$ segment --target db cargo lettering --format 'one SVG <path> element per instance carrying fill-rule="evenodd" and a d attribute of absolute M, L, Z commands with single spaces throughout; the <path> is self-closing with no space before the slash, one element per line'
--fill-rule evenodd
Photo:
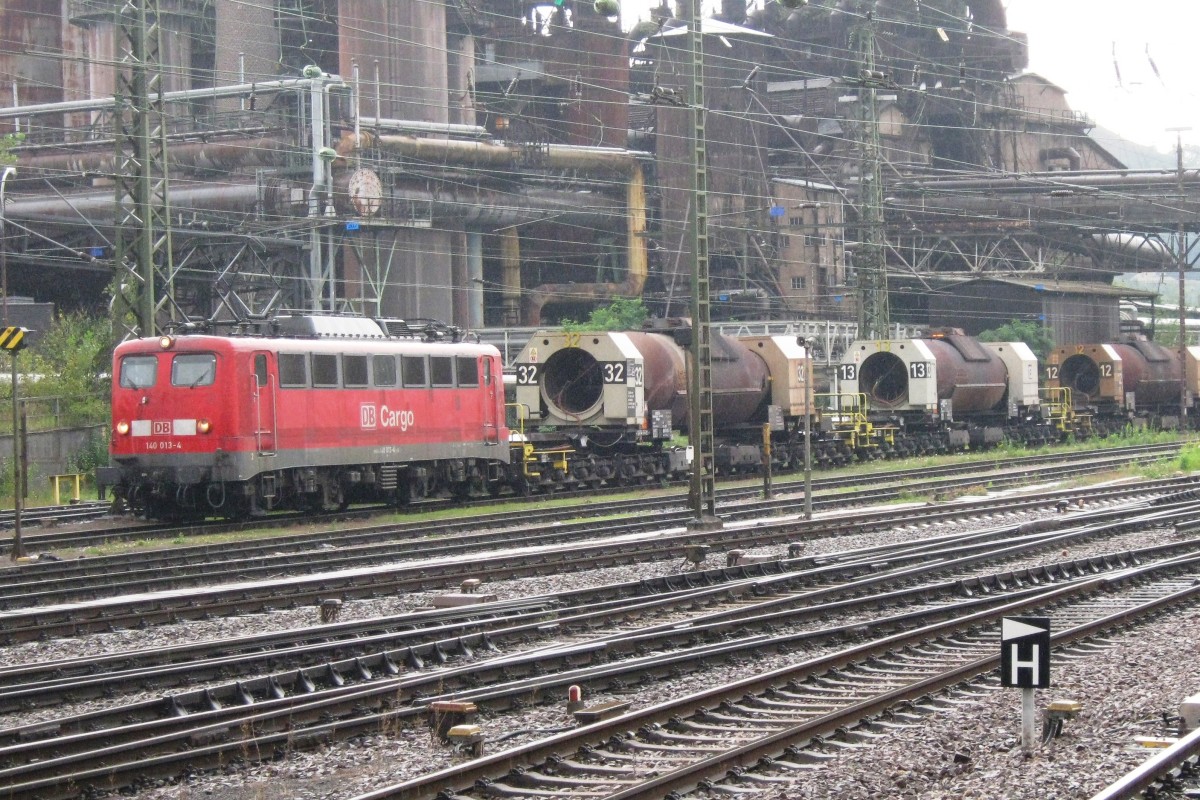
<path fill-rule="evenodd" d="M 388 428 L 398 428 L 403 432 L 414 426 L 414 412 L 411 410 L 394 410 L 390 409 L 386 406 L 381 406 L 380 411 L 379 420 L 381 427 Z"/>

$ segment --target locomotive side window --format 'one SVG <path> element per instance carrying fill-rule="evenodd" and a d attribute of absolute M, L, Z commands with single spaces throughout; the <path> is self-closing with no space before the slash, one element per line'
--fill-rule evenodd
<path fill-rule="evenodd" d="M 430 373 L 431 385 L 435 387 L 449 387 L 454 385 L 454 363 L 452 357 L 430 356 Z"/>
<path fill-rule="evenodd" d="M 344 383 L 346 387 L 364 387 L 368 385 L 367 356 L 359 355 L 343 355 L 342 360 Z"/>
<path fill-rule="evenodd" d="M 157 356 L 127 356 L 121 359 L 119 385 L 123 388 L 137 389 L 153 387 L 156 383 L 157 363 Z"/>
<path fill-rule="evenodd" d="M 403 383 L 406 388 L 419 388 L 427 386 L 425 360 L 423 356 L 402 356 L 402 373 Z"/>
<path fill-rule="evenodd" d="M 266 386 L 268 382 L 268 371 L 266 354 L 255 354 L 254 366 L 256 382 L 257 386 L 262 387 Z"/>
<path fill-rule="evenodd" d="M 338 357 L 334 354 L 313 353 L 312 358 L 312 382 L 314 387 L 322 387 L 327 388 L 339 386 L 338 373 Z"/>
<path fill-rule="evenodd" d="M 278 357 L 279 376 L 280 386 L 287 388 L 306 388 L 308 384 L 307 369 L 307 358 L 304 354 L 280 353 Z"/>
<path fill-rule="evenodd" d="M 173 386 L 191 388 L 214 384 L 216 367 L 216 358 L 214 354 L 180 354 L 175 356 L 172 362 L 171 382 Z"/>
<path fill-rule="evenodd" d="M 475 357 L 466 357 L 460 356 L 455 358 L 456 362 L 457 385 L 461 387 L 471 387 L 478 386 L 478 365 Z"/>
<path fill-rule="evenodd" d="M 374 378 L 374 385 L 378 387 L 393 387 L 397 386 L 397 373 L 395 357 L 390 355 L 378 355 L 372 357 L 372 366 Z"/>

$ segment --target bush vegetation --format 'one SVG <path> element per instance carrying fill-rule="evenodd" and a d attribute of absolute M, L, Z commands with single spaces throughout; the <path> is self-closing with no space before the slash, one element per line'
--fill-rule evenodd
<path fill-rule="evenodd" d="M 562 320 L 562 329 L 568 332 L 587 332 L 640 330 L 648 315 L 648 311 L 640 298 L 629 299 L 616 297 L 611 304 L 594 309 L 587 320 L 582 322 L 566 319 Z"/>
<path fill-rule="evenodd" d="M 983 331 L 979 334 L 978 339 L 987 342 L 1009 342 L 1020 341 L 1026 343 L 1038 358 L 1039 362 L 1044 362 L 1054 344 L 1053 335 L 1051 330 L 1038 322 L 1017 320 L 1013 320 L 999 327 Z"/>

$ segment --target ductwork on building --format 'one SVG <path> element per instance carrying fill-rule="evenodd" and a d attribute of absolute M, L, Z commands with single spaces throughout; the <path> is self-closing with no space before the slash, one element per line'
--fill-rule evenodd
<path fill-rule="evenodd" d="M 429 205 L 433 218 L 484 227 L 496 227 L 535 222 L 548 218 L 568 218 L 578 223 L 611 229 L 616 228 L 624 217 L 622 204 L 616 200 L 592 193 L 583 204 L 580 193 L 534 187 L 516 192 L 506 192 L 463 186 L 435 193 L 422 189 L 400 187 L 389 190 L 389 199 Z M 260 184 L 250 181 L 172 185 L 170 200 L 173 214 L 186 217 L 229 214 L 253 215 L 260 212 L 270 220 L 292 222 L 307 215 L 307 187 L 296 182 L 271 178 Z M 7 218 L 15 220 L 77 220 L 82 215 L 99 227 L 113 226 L 115 205 L 110 191 L 65 194 L 58 197 L 9 201 L 6 210 Z M 335 202 L 348 202 L 345 192 L 335 179 Z"/>
<path fill-rule="evenodd" d="M 641 296 L 648 274 L 647 251 L 645 238 L 646 218 L 646 199 L 643 173 L 640 167 L 635 167 L 627 185 L 626 205 L 627 277 L 622 283 L 559 284 L 544 284 L 536 287 L 529 293 L 526 303 L 526 324 L 532 326 L 542 325 L 541 315 L 545 306 L 556 301 L 604 301 L 619 297 L 626 298 L 636 298 Z"/>
<path fill-rule="evenodd" d="M 1078 150 L 1072 147 L 1057 147 L 1042 149 L 1039 155 L 1042 165 L 1049 165 L 1050 162 L 1058 160 L 1066 160 L 1070 171 L 1077 172 L 1080 168 L 1082 157 Z"/>
<path fill-rule="evenodd" d="M 626 176 L 626 207 L 627 277 L 623 283 L 545 284 L 532 289 L 525 303 L 524 325 L 540 325 L 542 309 L 557 298 L 575 301 L 603 301 L 618 297 L 640 297 L 648 274 L 647 251 L 645 240 L 646 206 L 644 175 L 637 159 L 650 155 L 619 148 L 549 145 L 536 151 L 536 166 L 545 169 L 570 169 L 585 172 L 616 172 Z M 360 149 L 375 148 L 418 161 L 441 165 L 515 169 L 524 165 L 530 156 L 525 148 L 487 141 L 465 141 L 417 138 L 412 136 L 360 133 L 343 137 L 337 148 L 340 156 L 351 157 Z M 521 324 L 520 244 L 517 230 L 506 227 L 502 234 L 502 313 L 505 324 Z M 497 227 L 518 224 L 519 220 L 504 222 L 495 218 L 495 207 L 481 205 L 463 209 L 465 223 L 478 225 L 486 221 Z M 562 208 L 561 214 L 572 214 L 572 209 Z"/>

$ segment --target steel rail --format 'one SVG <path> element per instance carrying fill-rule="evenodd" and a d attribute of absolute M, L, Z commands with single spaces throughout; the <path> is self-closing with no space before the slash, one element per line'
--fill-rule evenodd
<path fill-rule="evenodd" d="M 115 691 L 123 685 L 175 685 L 233 671 L 248 672 L 258 665 L 277 671 L 288 662 L 333 653 L 341 659 L 331 669 L 362 672 L 349 658 L 368 658 L 367 668 L 374 668 L 385 650 L 392 661 L 420 660 L 478 645 L 482 634 L 494 645 L 507 637 L 520 637 L 578 626 L 590 631 L 608 615 L 660 613 L 676 606 L 735 601 L 751 590 L 756 595 L 788 593 L 786 597 L 704 614 L 688 622 L 687 628 L 762 614 L 764 609 L 818 601 L 847 590 L 836 584 L 827 589 L 812 588 L 817 581 L 829 584 L 866 574 L 849 585 L 856 592 L 920 578 L 931 569 L 921 565 L 932 560 L 934 573 L 998 560 L 1036 548 L 1056 547 L 1131 526 L 1169 524 L 1171 520 L 1191 517 L 1196 505 L 1145 513 L 1126 507 L 1078 517 L 1051 519 L 1060 526 L 1073 526 L 1069 532 L 1040 530 L 1034 535 L 1019 533 L 1020 526 L 1002 526 L 985 531 L 830 555 L 817 559 L 790 559 L 777 561 L 781 574 L 770 575 L 771 566 L 763 564 L 762 574 L 733 567 L 698 574 L 699 588 L 676 589 L 676 580 L 662 578 L 484 605 L 473 609 L 402 615 L 402 631 L 380 631 L 383 621 L 350 624 L 353 640 L 323 629 L 294 631 L 247 638 L 238 644 L 210 643 L 206 647 L 220 651 L 213 657 L 181 662 L 175 648 L 0 669 L 6 686 L 0 689 L 0 710 L 42 706 L 69 694 L 74 699 Z M 205 690 L 205 702 L 226 702 L 262 688 L 260 679 L 248 687 L 239 682 Z M 1141 551 L 1141 558 L 1157 557 L 1187 543 Z M 973 581 L 957 578 L 952 584 L 967 596 L 973 595 Z M 106 664 L 120 664 L 120 670 L 94 674 Z M 289 641 L 293 646 L 271 648 L 267 643 Z M 1008 579 L 1020 587 L 1023 578 L 1011 573 Z M 442 637 L 431 643 L 419 644 L 421 638 Z M 402 659 L 395 650 L 406 647 L 409 653 Z M 160 651 L 176 663 L 163 663 Z M 204 652 L 199 646 L 186 652 Z M 46 673 L 54 678 L 36 680 Z"/>
<path fill-rule="evenodd" d="M 490 694 L 509 695 L 515 692 L 523 694 L 544 692 L 550 684 L 557 685 L 565 681 L 579 681 L 583 679 L 580 674 L 568 674 L 550 677 L 544 676 L 534 677 L 498 690 L 493 690 Z M 238 722 L 225 714 L 237 715 L 235 709 L 200 715 L 194 721 L 201 723 L 211 723 L 193 733 L 192 739 L 199 737 L 199 741 L 219 730 L 232 731 L 235 725 L 246 726 L 250 723 L 245 720 Z M 399 700 L 402 695 L 399 685 L 390 685 L 369 696 L 360 692 L 347 694 L 342 690 L 334 690 L 333 696 L 341 696 L 341 705 L 348 703 L 362 707 L 377 706 L 381 696 L 392 694 Z M 544 654 L 536 652 L 514 658 L 500 659 L 500 664 L 504 667 L 518 668 L 520 660 L 532 665 L 546 658 Z M 102 735 L 106 742 L 115 742 L 149 730 L 141 725 L 119 732 L 107 731 Z M 745 651 L 746 642 L 736 643 L 723 643 L 710 646 L 701 655 L 713 656 L 725 651 Z M 608 666 L 600 668 L 601 672 L 626 672 L 650 668 L 636 663 L 629 663 L 622 666 Z M 782 644 L 779 636 L 761 635 L 753 639 L 759 646 L 778 647 Z M 56 771 L 69 761 L 43 759 L 43 763 L 35 768 Z M 995 597 L 981 597 L 967 602 L 974 605 L 995 603 L 1009 598 Z M 431 685 L 442 685 L 447 677 L 443 672 L 426 677 L 425 682 Z M 941 608 L 936 608 L 924 613 L 931 614 L 956 613 L 952 603 L 947 603 Z M 455 696 L 483 699 L 489 692 L 462 692 Z M 350 725 L 350 730 L 358 731 L 362 730 L 355 721 L 341 720 L 338 724 L 342 726 Z M 840 636 L 846 633 L 845 629 L 836 627 L 825 631 L 825 635 Z M 65 737 L 51 741 L 51 745 L 59 749 L 65 749 L 67 745 Z M 697 627 L 689 632 L 675 631 L 676 636 L 698 636 L 701 628 Z M 1036 587 L 1020 590 L 1024 593 L 1039 593 L 1055 587 Z M 263 715 L 247 711 L 256 721 L 256 727 L 265 724 Z M 416 692 L 420 679 L 406 681 L 409 685 L 408 692 Z M 901 618 L 911 619 L 923 612 L 906 612 Z M 256 706 L 255 711 L 262 712 L 273 703 L 264 703 Z M 116 750 L 106 750 L 94 757 L 106 758 Z M 426 703 L 439 695 L 422 695 L 422 702 Z M 597 642 L 581 644 L 581 647 L 595 649 Z M 215 713 L 226 719 L 219 723 L 213 722 Z M 865 625 L 855 627 L 854 635 L 860 635 Z M 463 669 L 478 672 L 480 667 L 476 665 Z M 782 638 L 792 640 L 809 634 L 796 635 Z M 876 624 L 897 624 L 895 619 Z M 290 716 L 297 715 L 297 709 L 286 712 Z M 871 603 L 872 599 L 861 599 L 859 603 Z M 301 718 L 316 711 L 299 713 Z M 6 777 L 11 773 L 0 773 L 0 777 Z M 328 714 L 332 711 L 327 707 L 324 713 Z M 571 654 L 563 653 L 566 659 Z M 174 724 L 182 724 L 177 719 Z"/>
<path fill-rule="evenodd" d="M 379 514 L 379 507 L 317 515 L 284 514 L 238 523 L 214 521 L 184 525 L 130 524 L 129 520 L 121 520 L 117 528 L 89 531 L 34 533 L 25 537 L 26 544 L 34 550 L 86 546 L 95 542 L 153 538 L 165 538 L 259 529 L 263 527 L 367 517 Z M 820 478 L 812 484 L 819 492 L 866 482 L 895 481 L 952 475 L 967 470 L 984 472 L 1066 461 L 1074 457 L 1140 455 L 1149 458 L 1177 453 L 1182 446 L 1179 442 L 1079 451 L 1062 451 L 1009 458 L 996 458 L 930 467 L 882 471 L 876 476 L 851 475 Z M 579 496 L 590 513 L 601 514 L 628 513 L 686 504 L 686 495 L 677 493 L 670 496 L 596 503 L 593 494 L 580 492 L 535 496 L 529 500 L 543 502 L 556 496 L 564 499 Z M 550 519 L 558 510 L 521 509 L 489 514 L 472 514 L 471 519 L 497 524 L 511 523 L 514 519 L 532 516 Z M 761 496 L 760 486 L 719 488 L 717 501 L 728 505 Z M 775 481 L 776 492 L 803 492 L 803 480 Z M 516 498 L 506 497 L 493 500 L 472 501 L 467 507 L 474 508 L 512 504 Z M 442 500 L 410 506 L 415 513 L 452 507 Z M 405 528 L 426 529 L 431 523 L 392 523 L 383 527 L 396 530 Z M 311 540 L 322 534 L 306 534 L 275 540 L 282 544 Z M 11 546 L 11 538 L 0 538 L 0 551 Z M 633 491 L 640 487 L 617 487 L 613 493 Z M 456 520 L 446 520 L 437 524 L 450 528 Z M 467 524 L 459 519 L 459 528 Z"/>
<path fill-rule="evenodd" d="M 607 521 L 599 525 L 592 519 L 578 519 L 544 528 L 545 523 L 505 533 L 494 531 L 460 534 L 450 539 L 435 536 L 440 526 L 422 531 L 402 528 L 412 536 L 401 541 L 389 538 L 387 526 L 375 527 L 365 534 L 324 532 L 318 536 L 323 548 L 337 547 L 316 560 L 312 556 L 313 538 L 304 537 L 298 551 L 275 539 L 217 550 L 220 559 L 215 563 L 207 559 L 215 548 L 202 548 L 198 553 L 187 547 L 182 554 L 170 550 L 139 554 L 137 567 L 128 568 L 128 556 L 83 559 L 54 563 L 18 573 L 0 591 L 0 608 L 16 608 L 26 605 L 70 602 L 82 596 L 89 599 L 121 593 L 169 590 L 238 578 L 246 580 L 277 574 L 280 569 L 314 572 L 386 561 L 391 562 L 406 556 L 405 547 L 426 557 L 444 548 L 443 552 L 474 552 L 478 546 L 521 546 L 573 540 L 580 531 L 593 535 L 603 532 L 626 533 L 659 525 L 666 526 L 686 521 L 687 511 L 647 518 L 643 515 L 636 524 Z M 818 503 L 822 507 L 894 497 L 896 492 L 874 487 L 866 493 L 841 494 Z M 745 504 L 729 513 L 734 518 L 788 511 L 792 500 L 780 500 L 767 503 Z M 950 482 L 974 484 L 973 478 L 950 478 Z M 190 563 L 199 554 L 207 558 L 196 567 Z M 522 532 L 530 527 L 537 532 L 531 537 Z M 366 538 L 378 544 L 353 544 Z M 1072 469 L 1085 470 L 1085 464 L 1075 464 Z M 457 530 L 462 526 L 457 521 L 448 527 Z M 562 512 L 549 514 L 551 520 Z M 944 482 L 933 488 L 950 486 Z M 1188 484 L 1174 483 L 1178 489 Z"/>
<path fill-rule="evenodd" d="M 1169 747 L 1149 759 L 1103 790 L 1093 795 L 1091 800 L 1131 800 L 1142 796 L 1146 792 L 1162 783 L 1165 777 L 1171 775 L 1188 763 L 1194 764 L 1200 756 L 1200 728 L 1179 739 Z"/>
<path fill-rule="evenodd" d="M 697 534 L 687 532 L 648 539 L 623 539 L 619 549 L 602 541 L 587 547 L 564 545 L 539 550 L 536 554 L 516 554 L 481 560 L 467 566 L 460 559 L 406 566 L 350 569 L 308 577 L 209 587 L 191 591 L 177 590 L 127 598 L 106 598 L 83 604 L 26 608 L 0 613 L 0 637 L 13 641 L 27 641 L 49 633 L 72 634 L 104 629 L 121 624 L 167 622 L 219 613 L 314 602 L 323 597 L 362 597 L 399 589 L 414 591 L 438 588 L 466 577 L 493 579 L 541 574 L 570 565 L 574 570 L 590 559 L 596 567 L 632 563 L 645 559 L 682 556 L 687 547 L 699 542 L 718 542 L 725 547 L 750 546 L 792 538 L 797 532 L 814 531 L 809 523 L 796 519 L 745 528 L 727 528 L 721 531 Z M 878 522 L 894 523 L 900 516 L 899 512 L 887 510 Z M 932 512 L 921 508 L 919 516 L 928 520 Z M 629 529 L 614 528 L 608 533 L 627 534 Z M 856 519 L 857 527 L 863 528 L 863 519 Z"/>
<path fill-rule="evenodd" d="M 1167 564 L 1127 570 L 1117 578 L 1099 578 L 1079 585 L 1047 591 L 1044 595 L 888 637 L 795 666 L 791 666 L 698 693 L 554 737 L 472 761 L 362 795 L 354 800 L 424 800 L 440 793 L 453 794 L 518 768 L 538 765 L 553 756 L 565 756 L 587 745 L 598 745 L 614 735 L 714 707 L 723 700 L 764 691 L 803 676 L 840 669 L 870 656 L 911 646 L 970 627 L 993 623 L 1002 617 L 1054 604 L 1167 568 Z M 694 789 L 701 780 L 720 778 L 735 768 L 744 768 L 797 742 L 829 734 L 869 716 L 878 714 L 904 700 L 911 700 L 971 679 L 996 668 L 1000 660 L 997 653 L 823 717 L 720 754 L 605 796 L 610 800 L 661 797 Z M 1108 626 L 1126 624 L 1142 614 L 1160 610 L 1163 606 L 1200 599 L 1200 584 L 1057 634 L 1052 640 L 1059 644 L 1090 636 Z M 1200 563 L 1200 556 L 1190 556 L 1186 561 L 1173 562 L 1172 568 L 1188 563 L 1194 570 Z"/>
<path fill-rule="evenodd" d="M 390 711 L 393 724 L 400 718 L 423 716 L 426 703 L 440 695 L 427 696 L 418 706 L 406 701 L 423 685 L 440 686 L 444 676 L 438 673 L 413 679 L 388 681 L 384 686 L 366 689 L 351 687 L 333 688 L 297 702 L 291 697 L 257 703 L 251 708 L 214 708 L 207 712 L 129 725 L 120 728 L 58 736 L 46 742 L 27 742 L 2 749 L 0 755 L 10 766 L 0 769 L 0 780 L 10 781 L 10 797 L 23 797 L 28 790 L 40 797 L 54 797 L 53 789 L 74 788 L 101 775 L 113 786 L 120 786 L 122 774 L 143 772 L 149 764 L 183 760 L 191 763 L 197 751 L 186 747 L 212 743 L 207 751 L 214 755 L 230 750 L 262 751 L 263 746 L 278 744 L 280 736 L 313 742 L 322 740 L 326 734 L 323 726 L 310 724 L 335 717 L 340 735 L 360 733 L 377 727 Z M 651 663 L 666 661 L 663 657 L 575 671 L 561 677 L 565 680 L 580 680 L 580 673 L 592 673 L 595 679 L 605 675 L 645 671 Z M 699 657 L 711 657 L 721 651 L 745 651 L 745 644 L 722 644 L 700 648 Z M 508 687 L 494 690 L 494 695 L 530 694 L 529 681 L 520 681 Z M 501 660 L 502 667 L 514 668 L 541 655 L 536 653 Z M 255 734 L 253 747 L 229 738 L 247 730 Z M 122 763 L 116 760 L 131 749 L 142 756 L 137 761 Z M 756 641 L 761 646 L 778 646 L 768 637 L 759 636 Z M 282 720 L 283 730 L 271 735 L 268 731 L 278 727 L 274 720 Z M 87 748 L 87 743 L 99 738 L 103 746 Z M 52 729 L 56 724 L 48 722 L 43 728 Z M 12 763 L 19 758 L 29 763 Z M 580 647 L 597 648 L 586 643 Z"/>

